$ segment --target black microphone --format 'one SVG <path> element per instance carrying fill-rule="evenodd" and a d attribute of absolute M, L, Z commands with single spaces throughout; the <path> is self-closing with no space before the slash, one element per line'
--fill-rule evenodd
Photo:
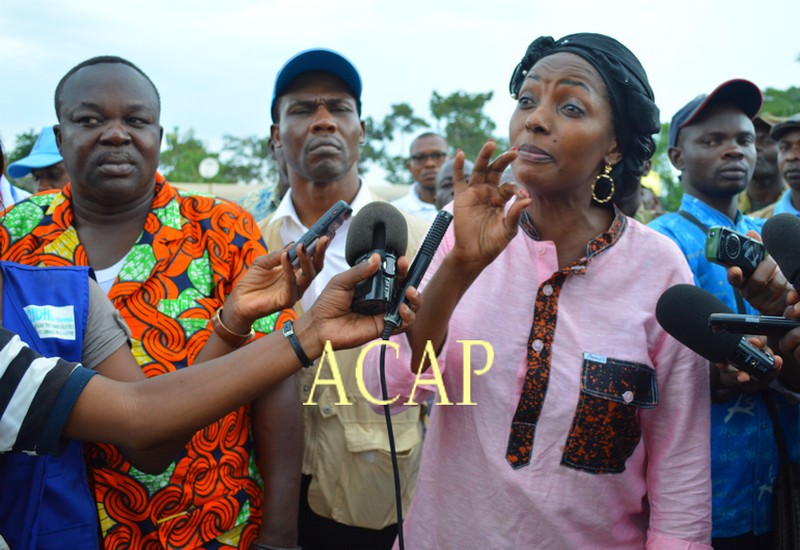
<path fill-rule="evenodd" d="M 768 374 L 775 367 L 773 358 L 738 334 L 711 332 L 709 328 L 709 318 L 712 313 L 731 313 L 730 309 L 720 300 L 706 291 L 693 285 L 679 284 L 667 289 L 658 300 L 656 311 L 656 317 L 660 325 L 671 335 L 690 349 L 712 362 L 728 362 L 759 379 Z"/>
<path fill-rule="evenodd" d="M 345 257 L 349 265 L 353 266 L 367 259 L 375 252 L 381 256 L 381 265 L 378 271 L 371 277 L 358 283 L 354 290 L 355 294 L 351 309 L 357 313 L 372 315 L 386 312 L 393 299 L 397 270 L 396 259 L 405 254 L 407 246 L 408 232 L 406 220 L 394 206 L 384 202 L 373 202 L 362 208 L 350 223 L 345 248 Z"/>
<path fill-rule="evenodd" d="M 437 215 L 414 259 L 410 267 L 406 278 L 394 297 L 392 305 L 385 315 L 385 332 L 388 328 L 389 332 L 400 325 L 401 321 L 399 311 L 401 304 L 405 302 L 406 290 L 411 286 L 417 287 L 428 268 L 435 253 L 444 236 L 444 235 L 454 216 L 448 211 L 440 210 Z"/>
<path fill-rule="evenodd" d="M 762 238 L 768 252 L 775 260 L 782 272 L 794 289 L 800 292 L 800 218 L 790 213 L 781 213 L 767 220 L 762 229 Z"/>

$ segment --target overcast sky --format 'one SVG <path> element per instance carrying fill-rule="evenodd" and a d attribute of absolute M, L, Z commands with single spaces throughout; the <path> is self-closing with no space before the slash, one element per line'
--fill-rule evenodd
<path fill-rule="evenodd" d="M 603 32 L 620 40 L 639 57 L 649 75 L 664 121 L 694 96 L 736 76 L 751 79 L 762 88 L 800 85 L 800 0 L 701 0 L 630 0 L 602 2 L 595 0 L 454 0 L 359 1 L 337 0 L 226 0 L 219 2 L 176 0 L 141 0 L 123 3 L 106 0 L 1 0 L 0 11 L 0 136 L 10 149 L 17 133 L 55 123 L 53 93 L 60 76 L 80 61 L 102 53 L 124 56 L 140 66 L 156 84 L 163 98 L 162 123 L 165 128 L 191 129 L 212 148 L 220 148 L 222 135 L 267 135 L 269 127 L 268 109 L 275 75 L 287 58 L 305 48 L 320 46 L 336 49 L 352 60 L 364 79 L 363 114 L 383 118 L 392 103 L 409 102 L 418 114 L 429 118 L 428 102 L 433 89 L 444 95 L 458 90 L 496 93 L 487 111 L 498 125 L 498 133 L 504 136 L 513 104 L 507 93 L 508 77 L 530 42 L 540 35 L 560 36 L 579 31 Z"/>

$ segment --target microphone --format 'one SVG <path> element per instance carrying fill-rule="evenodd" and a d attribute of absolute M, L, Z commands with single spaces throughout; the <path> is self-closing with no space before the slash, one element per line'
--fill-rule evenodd
<path fill-rule="evenodd" d="M 407 276 L 395 295 L 391 307 L 387 312 L 384 318 L 385 322 L 385 331 L 390 332 L 399 326 L 401 322 L 399 311 L 401 304 L 406 302 L 405 295 L 407 289 L 411 286 L 417 287 L 428 268 L 435 253 L 444 236 L 444 235 L 454 216 L 449 212 L 442 210 L 438 213 L 409 269 Z"/>
<path fill-rule="evenodd" d="M 728 333 L 710 332 L 709 327 L 709 318 L 712 313 L 731 313 L 730 309 L 717 298 L 706 291 L 693 285 L 679 284 L 667 289 L 658 300 L 656 311 L 656 317 L 660 325 L 671 335 L 690 349 L 712 362 L 728 362 L 759 379 L 768 374 L 774 367 L 774 359 L 739 335 Z"/>
<path fill-rule="evenodd" d="M 767 220 L 762 229 L 762 238 L 768 252 L 775 260 L 782 272 L 794 289 L 800 292 L 800 218 L 790 213 L 781 213 Z"/>
<path fill-rule="evenodd" d="M 373 276 L 357 284 L 354 290 L 355 294 L 351 308 L 355 313 L 373 315 L 386 312 L 393 298 L 397 269 L 397 258 L 405 254 L 407 246 L 408 232 L 406 220 L 394 206 L 384 202 L 373 202 L 362 208 L 352 220 L 348 232 L 345 249 L 345 257 L 348 264 L 353 266 L 367 259 L 375 252 L 381 256 L 381 266 Z"/>

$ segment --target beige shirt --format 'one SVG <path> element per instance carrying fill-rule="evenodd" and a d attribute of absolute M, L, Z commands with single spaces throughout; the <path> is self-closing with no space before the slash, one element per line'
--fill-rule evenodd
<path fill-rule="evenodd" d="M 361 347 L 334 353 L 349 405 L 338 405 L 339 393 L 334 385 L 316 385 L 312 405 L 303 405 L 304 431 L 303 473 L 312 476 L 308 497 L 310 507 L 317 514 L 347 525 L 375 529 L 381 529 L 396 522 L 393 475 L 386 424 L 383 416 L 374 412 L 359 390 L 355 374 L 357 361 Z M 393 416 L 392 420 L 400 472 L 404 512 L 408 507 L 415 488 L 422 443 L 422 407 L 416 406 Z M 269 250 L 281 249 L 287 236 L 286 226 L 302 227 L 288 192 L 273 215 L 259 224 Z M 413 258 L 430 223 L 406 214 L 409 230 L 407 257 Z M 326 254 L 325 265 L 341 265 L 349 222 L 337 231 Z M 301 403 L 308 403 L 319 365 L 319 360 L 314 366 L 297 374 Z M 379 199 L 363 186 L 351 204 L 356 215 L 361 206 Z M 322 365 L 321 380 L 333 378 L 330 361 L 326 360 Z M 321 289 L 314 286 L 307 291 L 303 301 L 313 302 Z M 323 271 L 320 275 L 327 281 L 334 274 Z M 298 302 L 295 307 L 299 315 L 304 306 Z"/>

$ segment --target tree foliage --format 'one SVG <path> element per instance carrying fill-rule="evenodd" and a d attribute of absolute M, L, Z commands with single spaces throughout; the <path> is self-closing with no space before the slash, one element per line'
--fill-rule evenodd
<path fill-rule="evenodd" d="M 365 120 L 366 141 L 361 150 L 362 173 L 367 171 L 366 163 L 374 163 L 383 168 L 386 173 L 386 178 L 389 183 L 411 183 L 406 166 L 407 157 L 405 153 L 404 139 L 422 129 L 429 127 L 429 123 L 424 119 L 415 115 L 412 107 L 406 103 L 392 104 L 390 113 L 380 121 L 368 116 Z M 399 144 L 394 143 L 397 138 Z"/>
<path fill-rule="evenodd" d="M 406 166 L 411 138 L 425 129 L 433 127 L 444 136 L 453 151 L 458 148 L 463 150 L 468 158 L 474 159 L 482 146 L 492 136 L 498 143 L 500 151 L 507 149 L 507 140 L 493 135 L 497 124 L 483 112 L 485 107 L 492 97 L 492 92 L 471 94 L 460 90 L 445 97 L 433 90 L 429 105 L 433 124 L 413 111 L 412 107 L 406 103 L 395 104 L 391 106 L 391 112 L 381 120 L 369 117 L 365 120 L 367 139 L 361 150 L 361 159 L 364 169 L 370 163 L 380 165 L 386 172 L 386 178 L 389 183 L 412 183 L 411 175 Z"/>
<path fill-rule="evenodd" d="M 475 159 L 479 151 L 489 137 L 493 137 L 496 126 L 495 122 L 484 113 L 485 106 L 493 98 L 493 92 L 471 94 L 467 92 L 459 91 L 445 97 L 433 90 L 430 106 L 431 113 L 437 122 L 437 126 L 443 129 L 444 135 L 450 146 L 462 149 L 468 159 Z M 501 151 L 505 149 L 503 145 L 508 140 L 501 139 L 497 150 Z"/>
<path fill-rule="evenodd" d="M 665 122 L 661 124 L 660 133 L 656 140 L 656 150 L 652 158 L 652 169 L 660 176 L 662 184 L 662 204 L 665 211 L 676 211 L 680 205 L 683 192 L 682 186 L 679 180 L 676 176 L 668 156 L 668 143 L 669 123 Z"/>
<path fill-rule="evenodd" d="M 220 177 L 226 181 L 251 184 L 262 184 L 268 182 L 274 182 L 278 180 L 278 169 L 276 164 L 270 156 L 269 145 L 269 137 L 250 136 L 242 138 L 230 135 L 224 135 L 223 140 L 222 156 L 225 160 L 220 172 Z"/>
<path fill-rule="evenodd" d="M 222 169 L 214 178 L 204 178 L 200 176 L 199 165 L 202 160 L 209 157 L 219 160 L 219 153 L 209 151 L 201 140 L 195 137 L 193 130 L 189 130 L 183 135 L 176 126 L 173 131 L 165 133 L 165 141 L 166 147 L 161 152 L 159 169 L 166 179 L 172 182 L 225 182 Z"/>
<path fill-rule="evenodd" d="M 800 87 L 793 86 L 786 90 L 779 90 L 772 88 L 767 88 L 763 91 L 764 97 L 764 103 L 761 110 L 780 117 L 787 117 L 800 112 Z"/>

